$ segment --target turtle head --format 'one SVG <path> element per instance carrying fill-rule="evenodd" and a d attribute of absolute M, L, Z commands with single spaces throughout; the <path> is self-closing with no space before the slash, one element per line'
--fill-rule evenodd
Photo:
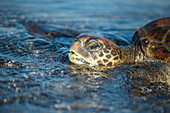
<path fill-rule="evenodd" d="M 69 59 L 72 63 L 79 64 L 86 64 L 92 66 L 100 65 L 115 66 L 119 63 L 120 59 L 120 54 L 121 54 L 120 50 L 117 45 L 110 41 L 102 37 L 89 35 L 87 34 L 82 34 L 76 37 L 76 38 L 71 45 L 69 51 L 70 51 L 69 55 Z"/>

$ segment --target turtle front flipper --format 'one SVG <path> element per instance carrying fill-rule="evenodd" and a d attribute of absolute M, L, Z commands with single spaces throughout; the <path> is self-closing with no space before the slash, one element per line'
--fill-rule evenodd
<path fill-rule="evenodd" d="M 31 34 L 38 34 L 49 37 L 58 37 L 62 36 L 65 37 L 74 37 L 78 36 L 81 32 L 71 29 L 63 27 L 55 27 L 50 25 L 45 22 L 37 22 L 27 21 L 29 22 L 25 22 L 24 24 L 26 28 L 29 32 Z"/>

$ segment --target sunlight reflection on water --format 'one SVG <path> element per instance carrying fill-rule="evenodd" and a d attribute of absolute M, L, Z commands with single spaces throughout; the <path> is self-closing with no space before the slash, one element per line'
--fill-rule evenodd
<path fill-rule="evenodd" d="M 7 112 L 72 112 L 116 112 L 120 113 L 125 112 L 155 112 L 168 112 L 169 108 L 169 87 L 163 84 L 159 84 L 160 89 L 156 86 L 146 87 L 147 81 L 143 84 L 141 83 L 142 79 L 137 78 L 131 76 L 134 68 L 127 66 L 106 70 L 93 69 L 88 67 L 79 66 L 71 64 L 68 60 L 68 52 L 69 46 L 74 39 L 70 37 L 59 37 L 47 38 L 37 34 L 35 35 L 29 35 L 22 22 L 26 20 L 39 21 L 44 21 L 52 25 L 70 28 L 84 32 L 92 32 L 105 34 L 111 38 L 119 41 L 118 45 L 123 46 L 129 44 L 133 35 L 136 30 L 148 22 L 161 17 L 169 16 L 170 9 L 169 8 L 170 4 L 168 0 L 145 0 L 141 1 L 131 0 L 87 0 L 83 1 L 77 0 L 28 0 L 24 1 L 16 0 L 6 0 L 4 1 L 0 1 L 0 16 L 0 69 L 0 112 Z"/>

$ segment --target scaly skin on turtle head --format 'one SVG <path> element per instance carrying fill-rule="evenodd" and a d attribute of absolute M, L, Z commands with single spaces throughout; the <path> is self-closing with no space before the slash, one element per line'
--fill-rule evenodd
<path fill-rule="evenodd" d="M 78 36 L 77 37 L 71 45 L 69 50 L 70 52 L 69 56 L 69 60 L 73 63 L 78 64 L 87 64 L 91 66 L 102 65 L 111 66 L 113 67 L 119 64 L 121 55 L 120 50 L 117 45 L 110 41 L 102 37 L 89 35 L 87 34 L 82 34 Z"/>

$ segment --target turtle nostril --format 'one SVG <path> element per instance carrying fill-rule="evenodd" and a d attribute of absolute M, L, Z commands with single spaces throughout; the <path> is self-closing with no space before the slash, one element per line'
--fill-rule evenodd
<path fill-rule="evenodd" d="M 75 54 L 72 50 L 70 53 Z"/>
<path fill-rule="evenodd" d="M 76 55 L 75 52 L 71 51 L 70 50 L 70 54 L 75 55 Z"/>
<path fill-rule="evenodd" d="M 73 54 L 75 52 L 72 51 L 70 51 L 68 52 Z"/>

